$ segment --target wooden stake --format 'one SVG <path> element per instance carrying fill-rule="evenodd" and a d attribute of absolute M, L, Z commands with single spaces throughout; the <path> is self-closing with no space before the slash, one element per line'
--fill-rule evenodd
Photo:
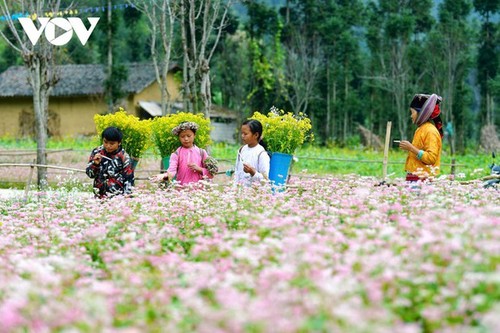
<path fill-rule="evenodd" d="M 387 176 L 387 172 L 388 156 L 390 141 L 392 122 L 388 120 L 387 125 L 386 132 L 384 149 L 383 168 L 383 180 L 385 183 Z"/>
<path fill-rule="evenodd" d="M 31 185 L 32 177 L 33 179 L 33 174 L 36 162 L 36 160 L 33 160 L 33 162 L 30 168 L 31 168 L 30 171 L 28 179 L 26 185 L 25 190 L 25 194 L 24 201 L 27 202 L 29 189 Z"/>

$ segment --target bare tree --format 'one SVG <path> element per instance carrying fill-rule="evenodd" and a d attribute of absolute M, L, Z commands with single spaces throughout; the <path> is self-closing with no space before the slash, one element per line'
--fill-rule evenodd
<path fill-rule="evenodd" d="M 307 43 L 303 35 L 297 32 L 293 36 L 291 45 L 286 48 L 286 61 L 284 74 L 286 89 L 283 90 L 293 110 L 294 114 L 303 113 L 307 112 L 309 102 L 314 96 L 314 88 L 320 72 L 322 60 L 322 55 L 318 42 Z"/>
<path fill-rule="evenodd" d="M 173 38 L 174 40 L 175 24 L 178 16 L 179 6 L 179 0 L 155 0 L 140 2 L 129 0 L 129 3 L 145 14 L 148 20 L 151 31 L 151 52 L 156 74 L 156 78 L 161 90 L 161 105 L 162 115 L 170 114 L 171 106 L 171 98 L 167 83 L 167 77 L 170 66 Z"/>
<path fill-rule="evenodd" d="M 427 69 L 420 67 L 420 73 L 413 73 L 411 50 L 418 50 L 422 33 L 429 29 L 431 0 L 422 0 L 418 2 L 407 0 L 387 0 L 376 3 L 369 7 L 369 17 L 367 39 L 367 43 L 373 58 L 373 64 L 379 74 L 371 77 L 365 77 L 372 85 L 389 93 L 395 106 L 396 110 L 388 110 L 386 114 L 395 114 L 400 137 L 404 139 L 407 135 L 408 121 L 408 112 L 401 112 L 408 109 L 406 105 L 408 95 L 414 88 L 426 73 Z"/>
<path fill-rule="evenodd" d="M 227 20 L 229 10 L 233 3 L 233 0 L 181 0 L 181 31 L 184 56 L 183 73 L 183 92 L 184 106 L 186 110 L 192 112 L 198 110 L 198 99 L 201 99 L 203 106 L 202 111 L 208 118 L 211 107 L 211 93 L 210 62 L 220 39 L 222 32 Z"/>
<path fill-rule="evenodd" d="M 392 43 L 389 47 L 389 52 L 385 53 L 381 52 L 379 55 L 380 66 L 382 73 L 380 76 L 363 78 L 371 80 L 373 86 L 386 91 L 390 93 L 396 106 L 396 110 L 404 110 L 404 108 L 406 97 L 406 91 L 409 85 L 409 69 L 407 62 L 408 44 L 405 40 L 398 43 Z M 396 112 L 397 118 L 397 123 L 400 137 L 405 139 L 407 130 L 407 116 L 401 112 Z"/>
<path fill-rule="evenodd" d="M 59 12 L 60 0 L 48 0 L 44 1 L 30 0 L 24 0 L 12 1 L 2 0 L 0 3 L 1 10 L 12 37 L 6 35 L 0 29 L 0 35 L 4 38 L 8 45 L 20 54 L 28 73 L 28 81 L 33 91 L 33 104 L 35 123 L 35 129 L 37 145 L 37 164 L 46 165 L 47 161 L 46 147 L 48 136 L 48 110 L 49 96 L 52 88 L 56 83 L 58 78 L 55 67 L 54 58 L 55 48 L 44 38 L 40 38 L 37 43 L 33 45 L 11 14 L 19 12 L 24 13 L 30 13 L 32 19 L 39 17 L 43 17 L 45 12 L 50 12 L 55 13 Z M 43 188 L 46 183 L 47 173 L 47 169 L 43 167 L 38 167 L 38 185 Z"/>

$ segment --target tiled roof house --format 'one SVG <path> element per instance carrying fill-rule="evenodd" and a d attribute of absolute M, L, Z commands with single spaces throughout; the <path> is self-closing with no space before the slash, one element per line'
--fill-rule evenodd
<path fill-rule="evenodd" d="M 85 65 L 61 65 L 56 68 L 59 79 L 51 92 L 49 103 L 49 130 L 53 135 L 68 136 L 88 135 L 95 133 L 95 126 L 93 120 L 94 114 L 101 114 L 107 112 L 107 106 L 104 95 L 106 74 L 104 65 L 87 64 Z M 28 82 L 26 68 L 22 66 L 12 66 L 0 75 L 0 116 L 2 120 L 0 124 L 0 136 L 10 135 L 15 137 L 30 134 L 33 130 L 33 119 L 32 90 Z M 127 64 L 128 77 L 121 88 L 126 94 L 123 103 L 127 111 L 138 116 L 147 112 L 154 113 L 154 110 L 147 107 L 152 103 L 160 101 L 160 91 L 153 65 L 149 64 Z M 173 78 L 178 67 L 174 65 L 170 69 L 168 77 L 168 88 L 171 95 L 174 100 L 178 97 L 180 84 Z"/>

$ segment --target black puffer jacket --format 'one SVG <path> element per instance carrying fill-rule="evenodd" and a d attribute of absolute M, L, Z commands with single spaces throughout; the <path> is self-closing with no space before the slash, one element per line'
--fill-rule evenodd
<path fill-rule="evenodd" d="M 94 179 L 94 191 L 97 197 L 101 198 L 121 194 L 131 194 L 134 183 L 134 172 L 131 164 L 131 160 L 129 156 L 121 146 L 115 151 L 111 153 L 106 152 L 103 146 L 99 146 L 93 150 L 89 158 L 89 161 L 86 169 L 86 173 L 89 177 Z M 102 155 L 101 163 L 97 165 L 93 162 L 94 156 L 98 153 Z"/>

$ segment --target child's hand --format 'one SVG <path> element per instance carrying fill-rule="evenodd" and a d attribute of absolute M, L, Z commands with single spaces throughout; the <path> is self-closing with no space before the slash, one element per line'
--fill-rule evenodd
<path fill-rule="evenodd" d="M 99 165 L 102 159 L 102 155 L 99 153 L 98 153 L 94 155 L 93 162 L 95 165 Z"/>
<path fill-rule="evenodd" d="M 151 182 L 161 182 L 166 181 L 170 178 L 168 173 L 163 173 L 156 175 L 149 178 Z"/>
<path fill-rule="evenodd" d="M 202 173 L 203 171 L 203 169 L 196 164 L 195 163 L 191 163 L 189 164 L 188 165 L 189 169 L 195 172 Z"/>
<path fill-rule="evenodd" d="M 243 163 L 243 170 L 245 173 L 249 173 L 252 177 L 254 176 L 256 172 L 255 168 L 251 167 L 249 164 Z"/>

